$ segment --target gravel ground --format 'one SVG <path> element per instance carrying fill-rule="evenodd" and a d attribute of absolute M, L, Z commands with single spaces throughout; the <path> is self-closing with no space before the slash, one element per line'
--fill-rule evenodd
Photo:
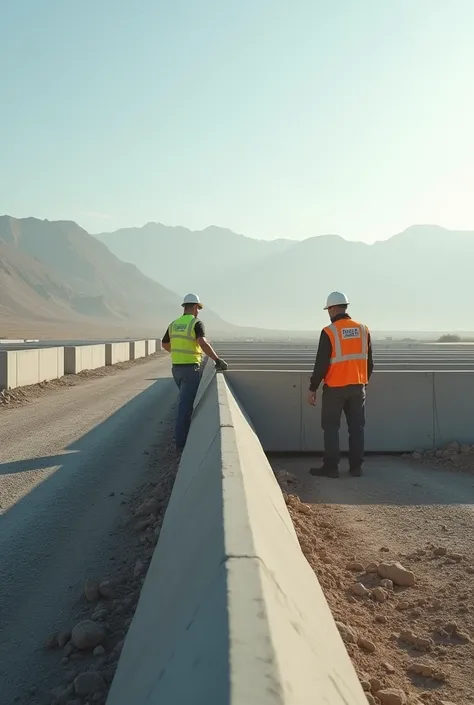
<path fill-rule="evenodd" d="M 474 478 L 445 468 L 392 457 L 373 458 L 366 461 L 366 475 L 361 478 L 351 478 L 344 473 L 339 480 L 313 478 L 307 473 L 314 460 L 297 458 L 272 458 L 272 464 L 283 490 L 304 553 L 317 574 L 370 703 L 397 705 L 425 703 L 429 705 L 474 705 L 474 581 Z M 392 566 L 400 562 L 402 569 Z"/>
<path fill-rule="evenodd" d="M 83 696 L 52 698 L 50 690 L 68 683 L 90 665 L 85 651 L 71 647 L 61 654 L 43 647 L 51 633 L 61 633 L 62 644 L 73 626 L 83 618 L 88 604 L 84 595 L 85 580 L 93 578 L 102 583 L 102 599 L 109 602 L 100 607 L 107 613 L 118 607 L 116 616 L 104 625 L 106 632 L 94 659 L 107 658 L 106 684 L 111 677 L 120 646 L 112 653 L 126 624 L 119 616 L 130 619 L 152 544 L 148 543 L 146 529 L 129 525 L 131 507 L 140 500 L 140 488 L 145 483 L 166 482 L 156 490 L 162 496 L 169 486 L 175 462 L 170 450 L 172 410 L 176 395 L 167 358 L 133 366 L 122 373 L 84 381 L 80 385 L 55 389 L 23 406 L 0 411 L 0 704 L 39 705 L 72 701 L 76 705 L 87 701 Z M 145 518 L 158 532 L 163 498 L 153 520 Z M 103 702 L 104 689 L 96 688 L 90 703 Z M 112 604 L 119 597 L 128 601 L 128 606 Z M 80 692 L 90 686 L 85 678 L 78 686 Z M 104 583 L 111 576 L 123 586 Z"/>

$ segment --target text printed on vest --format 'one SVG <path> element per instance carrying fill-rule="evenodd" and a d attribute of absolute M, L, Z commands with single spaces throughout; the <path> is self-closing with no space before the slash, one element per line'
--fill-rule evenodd
<path fill-rule="evenodd" d="M 348 327 L 346 328 L 342 328 L 341 331 L 341 335 L 343 339 L 357 339 L 361 337 L 360 327 Z"/>

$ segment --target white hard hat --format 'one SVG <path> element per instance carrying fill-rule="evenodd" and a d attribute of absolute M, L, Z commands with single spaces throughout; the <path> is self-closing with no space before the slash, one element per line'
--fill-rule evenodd
<path fill-rule="evenodd" d="M 341 292 L 335 291 L 330 293 L 327 299 L 326 305 L 324 311 L 333 306 L 349 305 L 349 301 L 346 295 Z"/>
<path fill-rule="evenodd" d="M 203 306 L 197 294 L 190 293 L 185 296 L 183 302 L 182 306 L 189 305 L 197 305 L 201 308 L 203 308 Z"/>

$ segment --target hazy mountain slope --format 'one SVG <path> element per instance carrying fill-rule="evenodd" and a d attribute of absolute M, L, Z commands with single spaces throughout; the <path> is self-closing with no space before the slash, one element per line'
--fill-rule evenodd
<path fill-rule="evenodd" d="M 94 319 L 116 324 L 153 324 L 160 328 L 180 313 L 181 297 L 142 274 L 134 265 L 122 262 L 104 245 L 73 222 L 51 222 L 30 218 L 18 220 L 4 215 L 0 220 L 1 267 L 0 272 L 0 304 L 5 314 L 50 320 L 63 319 L 84 321 Z M 208 310 L 206 318 L 217 329 L 226 330 L 232 327 Z"/>
<path fill-rule="evenodd" d="M 157 223 L 150 223 L 140 228 L 122 229 L 112 233 L 103 233 L 95 236 L 105 243 L 110 250 L 121 259 L 134 264 L 147 275 L 176 290 L 202 290 L 203 279 L 227 268 L 230 263 L 238 267 L 263 261 L 274 253 L 284 252 L 295 244 L 292 240 L 258 240 L 239 235 L 230 230 L 213 226 L 201 231 L 192 231 L 183 227 L 170 227 Z"/>
<path fill-rule="evenodd" d="M 246 267 L 245 271 L 228 270 L 223 277 L 209 279 L 207 285 L 217 293 L 212 302 L 218 311 L 235 318 L 238 311 L 246 313 L 243 321 L 250 326 L 264 323 L 272 328 L 278 324 L 295 328 L 307 328 L 324 319 L 325 314 L 321 310 L 328 292 L 335 289 L 346 291 L 353 304 L 353 314 L 365 320 L 374 328 L 389 330 L 472 328 L 472 310 L 474 302 L 471 271 L 474 258 L 474 233 L 447 231 L 432 226 L 417 226 L 388 240 L 371 245 L 346 241 L 336 236 L 314 238 L 298 243 L 283 255 L 275 255 L 263 265 Z"/>
<path fill-rule="evenodd" d="M 371 245 L 346 240 L 336 235 L 314 237 L 299 242 L 282 240 L 275 244 L 249 240 L 229 231 L 213 229 L 207 240 L 184 229 L 150 225 L 142 229 L 132 229 L 101 237 L 111 248 L 121 248 L 121 254 L 135 262 L 148 259 L 148 274 L 160 279 L 166 269 L 171 276 L 185 272 L 203 297 L 220 315 L 241 325 L 286 329 L 313 329 L 326 321 L 326 314 L 321 310 L 328 292 L 335 289 L 346 290 L 353 303 L 352 312 L 376 328 L 385 330 L 470 329 L 474 297 L 471 272 L 474 259 L 474 232 L 451 231 L 432 225 L 414 226 L 388 240 Z M 194 236 L 196 246 L 184 251 L 181 244 Z M 157 253 L 153 259 L 150 255 L 152 245 Z M 211 235 L 216 238 L 210 248 Z"/>

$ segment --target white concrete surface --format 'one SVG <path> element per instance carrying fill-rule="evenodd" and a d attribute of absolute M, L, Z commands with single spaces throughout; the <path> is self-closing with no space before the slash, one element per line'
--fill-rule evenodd
<path fill-rule="evenodd" d="M 157 350 L 156 345 L 156 339 L 150 339 L 146 341 L 146 356 L 152 355 L 152 354 L 156 353 Z"/>
<path fill-rule="evenodd" d="M 106 362 L 105 348 L 105 344 L 97 344 L 99 345 L 81 346 L 72 346 L 64 348 L 64 356 L 65 374 L 77 374 L 82 371 L 86 370 L 97 369 L 105 366 Z"/>
<path fill-rule="evenodd" d="M 367 390 L 366 451 L 371 452 L 405 452 L 441 446 L 451 440 L 474 444 L 474 372 L 430 372 L 388 371 L 374 373 Z M 322 390 L 318 392 L 316 409 L 306 403 L 310 378 L 307 373 L 280 371 L 229 371 L 226 376 L 233 390 L 243 405 L 251 420 L 266 452 L 321 452 L 323 448 L 323 435 L 320 422 Z M 346 452 L 348 445 L 346 424 L 343 416 L 341 423 L 341 449 Z"/>
<path fill-rule="evenodd" d="M 9 389 L 36 384 L 40 382 L 61 378 L 64 374 L 64 348 L 44 348 L 18 351 L 0 351 L 0 389 Z"/>
<path fill-rule="evenodd" d="M 130 361 L 130 342 L 120 342 L 118 343 L 106 343 L 106 364 L 107 366 L 116 364 L 120 362 Z"/>
<path fill-rule="evenodd" d="M 138 341 L 130 341 L 130 360 L 135 360 L 141 358 L 146 357 L 147 353 L 147 340 L 142 340 Z"/>
<path fill-rule="evenodd" d="M 214 376 L 211 369 L 204 372 L 203 387 L 196 401 L 193 422 L 159 540 L 106 705 L 157 705 L 161 703 L 180 705 L 296 705 L 311 702 L 333 705 L 366 705 L 366 699 L 317 580 L 300 549 L 283 497 L 259 442 L 229 390 L 223 375 Z"/>

